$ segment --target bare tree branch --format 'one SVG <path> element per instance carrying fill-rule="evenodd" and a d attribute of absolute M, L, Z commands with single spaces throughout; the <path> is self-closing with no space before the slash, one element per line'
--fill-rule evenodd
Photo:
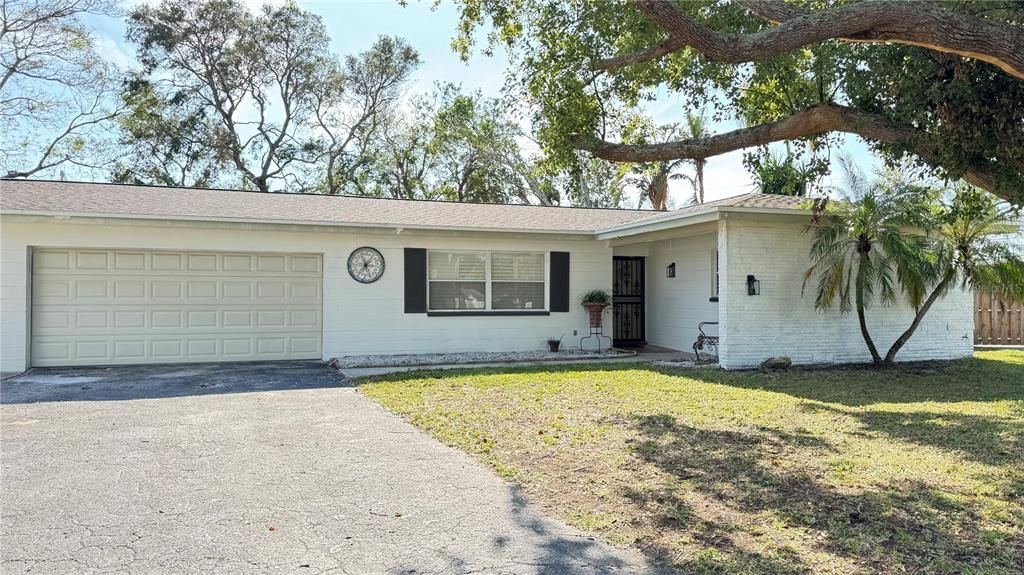
<path fill-rule="evenodd" d="M 10 176 L 25 177 L 65 164 L 96 168 L 105 162 L 98 150 L 108 134 L 97 128 L 123 112 L 118 96 L 117 69 L 97 51 L 90 29 L 82 22 L 82 16 L 92 14 L 117 14 L 118 8 L 114 0 L 0 0 L 0 131 L 8 135 L 0 145 L 0 165 Z"/>
<path fill-rule="evenodd" d="M 668 34 L 668 38 L 655 47 L 602 60 L 595 65 L 595 69 L 608 71 L 656 59 L 687 47 L 693 48 L 712 61 L 723 63 L 743 63 L 763 60 L 829 39 L 873 43 L 885 42 L 920 46 L 933 50 L 985 61 L 1018 78 L 1024 78 L 1024 28 L 947 10 L 924 2 L 907 2 L 896 0 L 865 0 L 825 10 L 805 11 L 776 0 L 736 0 L 752 12 L 779 24 L 763 31 L 741 35 L 720 33 L 701 24 L 673 2 L 664 0 L 631 0 L 639 10 Z"/>

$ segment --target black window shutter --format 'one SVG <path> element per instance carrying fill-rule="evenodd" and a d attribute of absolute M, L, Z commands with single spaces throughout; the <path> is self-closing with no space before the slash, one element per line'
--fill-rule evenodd
<path fill-rule="evenodd" d="M 404 248 L 404 313 L 427 313 L 427 265 L 426 250 L 417 248 Z"/>
<path fill-rule="evenodd" d="M 570 252 L 551 252 L 549 259 L 550 270 L 549 277 L 550 282 L 549 307 L 550 312 L 568 312 L 570 303 Z"/>

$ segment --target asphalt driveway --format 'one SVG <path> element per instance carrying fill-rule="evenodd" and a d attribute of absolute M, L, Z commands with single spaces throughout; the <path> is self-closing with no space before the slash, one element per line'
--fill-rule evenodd
<path fill-rule="evenodd" d="M 544 516 L 501 479 L 463 454 L 443 446 L 365 398 L 336 373 L 317 363 L 291 363 L 57 370 L 38 370 L 4 382 L 0 391 L 0 567 L 3 573 L 350 573 L 354 574 L 501 573 L 637 573 L 648 568 L 641 556 L 611 548 Z"/>

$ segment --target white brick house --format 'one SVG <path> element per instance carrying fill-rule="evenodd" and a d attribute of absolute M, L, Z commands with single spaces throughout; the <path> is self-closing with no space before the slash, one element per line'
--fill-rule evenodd
<path fill-rule="evenodd" d="M 564 336 L 563 345 L 576 346 L 589 329 L 579 298 L 596 287 L 618 292 L 605 331 L 621 344 L 649 344 L 686 351 L 693 345 L 699 322 L 719 322 L 719 360 L 724 368 L 749 368 L 771 355 L 788 355 L 797 363 L 857 362 L 869 359 L 853 316 L 815 312 L 812 296 L 800 296 L 809 238 L 800 232 L 810 216 L 792 198 L 752 194 L 669 212 L 491 205 L 59 182 L 0 180 L 0 371 L 39 366 L 281 359 L 328 359 L 349 354 L 541 349 L 546 338 Z M 938 302 L 899 359 L 963 358 L 972 352 L 973 315 L 971 294 L 956 293 Z M 872 309 L 868 322 L 879 346 L 886 346 L 908 325 L 913 312 L 905 306 Z M 748 295 L 748 275 L 759 281 L 760 295 Z"/>

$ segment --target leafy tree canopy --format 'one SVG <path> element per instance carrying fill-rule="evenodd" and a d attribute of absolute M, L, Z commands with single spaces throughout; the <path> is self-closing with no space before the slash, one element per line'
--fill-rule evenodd
<path fill-rule="evenodd" d="M 457 84 L 439 83 L 432 95 L 414 97 L 407 112 L 390 120 L 382 130 L 371 154 L 374 160 L 365 164 L 353 180 L 358 193 L 393 197 L 439 199 L 464 202 L 521 203 L 557 204 L 567 202 L 577 205 L 617 205 L 621 197 L 622 180 L 613 164 L 597 159 L 573 163 L 572 169 L 558 169 L 538 154 L 529 152 L 530 138 L 503 100 L 485 97 L 481 92 L 465 93 Z"/>
<path fill-rule="evenodd" d="M 555 160 L 570 164 L 580 148 L 609 160 L 641 162 L 706 158 L 730 151 L 790 140 L 810 142 L 818 149 L 836 144 L 838 132 L 860 135 L 893 167 L 908 157 L 946 180 L 964 179 L 1017 204 L 1024 202 L 1024 9 L 1022 2 L 926 2 L 811 0 L 662 1 L 594 2 L 583 0 L 460 0 L 461 22 L 452 46 L 467 58 L 485 28 L 484 52 L 500 44 L 510 47 L 514 60 L 513 87 L 533 105 L 540 143 Z M 651 144 L 624 143 L 617 118 L 630 108 L 665 91 L 682 95 L 692 109 L 710 109 L 714 120 L 735 120 L 750 127 L 712 136 Z"/>
<path fill-rule="evenodd" d="M 323 180 L 327 193 L 337 193 L 362 162 L 366 143 L 402 94 L 406 80 L 419 63 L 418 54 L 402 39 L 381 37 L 366 52 L 340 59 L 330 51 L 327 31 L 319 17 L 290 2 L 253 12 L 237 0 L 164 1 L 158 4 L 137 6 L 130 14 L 128 35 L 144 68 L 142 77 L 130 83 L 126 99 L 133 104 L 133 117 L 122 124 L 131 141 L 143 140 L 142 147 L 156 151 L 159 164 L 174 159 L 175 174 L 166 173 L 159 165 L 117 175 L 123 179 L 180 177 L 180 166 L 189 166 L 182 183 L 207 180 L 211 160 L 194 161 L 193 151 L 205 148 L 217 166 L 230 166 L 238 179 L 232 183 L 267 192 L 284 181 L 293 189 L 306 189 L 312 180 Z"/>

